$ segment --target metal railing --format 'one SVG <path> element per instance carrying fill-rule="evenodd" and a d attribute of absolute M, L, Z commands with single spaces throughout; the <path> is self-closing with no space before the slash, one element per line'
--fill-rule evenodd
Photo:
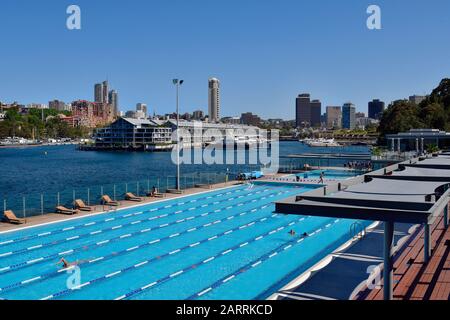
<path fill-rule="evenodd" d="M 17 217 L 24 218 L 46 214 L 55 212 L 57 206 L 62 206 L 73 209 L 75 200 L 80 199 L 88 206 L 102 206 L 101 199 L 103 195 L 109 195 L 113 200 L 118 201 L 124 200 L 126 193 L 130 192 L 139 197 L 146 197 L 155 186 L 161 194 L 167 192 L 167 190 L 176 188 L 176 175 L 150 178 L 130 182 L 107 184 L 88 187 L 70 188 L 58 191 L 44 191 L 40 193 L 3 197 L 2 201 L 3 207 L 3 211 L 12 210 Z M 180 189 L 184 190 L 201 186 L 209 187 L 215 184 L 224 183 L 235 181 L 239 172 L 229 171 L 220 173 L 212 172 L 197 172 L 185 174 L 180 177 Z M 259 168 L 245 168 L 248 170 L 256 170 Z"/>

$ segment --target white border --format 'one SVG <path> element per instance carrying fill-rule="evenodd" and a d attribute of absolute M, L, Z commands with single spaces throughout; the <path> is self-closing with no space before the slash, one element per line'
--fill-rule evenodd
<path fill-rule="evenodd" d="M 362 239 L 356 238 L 358 239 L 352 238 L 343 244 L 331 253 L 326 256 L 314 265 L 298 276 L 293 280 L 283 287 L 279 289 L 265 300 L 276 300 L 284 294 L 278 292 L 280 291 L 284 291 L 293 289 L 299 286 L 305 282 L 315 273 L 326 267 L 330 263 L 334 260 L 333 255 L 341 252 L 345 250 L 350 247 L 354 243 L 358 242 Z M 380 224 L 378 221 L 367 227 L 365 232 L 370 232 Z"/>

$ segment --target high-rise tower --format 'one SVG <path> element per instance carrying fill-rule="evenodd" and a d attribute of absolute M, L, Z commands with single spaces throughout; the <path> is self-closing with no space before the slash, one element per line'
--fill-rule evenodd
<path fill-rule="evenodd" d="M 219 80 L 215 78 L 211 78 L 208 82 L 208 101 L 209 121 L 212 122 L 218 122 L 220 118 L 220 82 Z"/>

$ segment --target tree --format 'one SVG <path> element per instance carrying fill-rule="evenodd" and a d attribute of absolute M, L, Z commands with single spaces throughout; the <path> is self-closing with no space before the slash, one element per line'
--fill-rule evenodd
<path fill-rule="evenodd" d="M 435 102 L 435 103 L 428 104 L 421 108 L 419 114 L 420 118 L 423 122 L 427 128 L 431 128 L 435 129 L 446 130 L 447 125 L 448 115 L 444 108 L 441 104 Z"/>
<path fill-rule="evenodd" d="M 399 100 L 392 103 L 384 112 L 382 116 L 378 130 L 381 135 L 389 134 L 408 131 L 415 128 L 423 128 L 424 124 L 419 116 L 420 110 L 418 106 L 408 101 L 404 100 Z"/>

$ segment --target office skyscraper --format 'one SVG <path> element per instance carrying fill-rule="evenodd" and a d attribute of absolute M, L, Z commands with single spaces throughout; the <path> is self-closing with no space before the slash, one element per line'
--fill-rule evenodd
<path fill-rule="evenodd" d="M 103 85 L 103 101 L 101 102 L 106 103 L 108 104 L 109 102 L 109 86 L 108 81 L 104 81 L 102 85 Z"/>
<path fill-rule="evenodd" d="M 212 122 L 218 122 L 220 118 L 220 82 L 219 80 L 215 78 L 211 78 L 208 82 L 208 103 L 209 121 Z"/>
<path fill-rule="evenodd" d="M 321 104 L 320 100 L 314 100 L 310 102 L 311 114 L 311 122 L 310 122 L 312 127 L 320 127 L 321 125 Z"/>
<path fill-rule="evenodd" d="M 103 84 L 101 83 L 97 83 L 99 84 L 95 84 L 94 91 L 94 101 L 98 103 L 102 103 L 104 101 L 103 94 Z"/>
<path fill-rule="evenodd" d="M 147 118 L 148 112 L 147 105 L 143 103 L 137 103 L 136 108 L 136 112 L 142 115 L 143 118 Z"/>
<path fill-rule="evenodd" d="M 425 96 L 414 95 L 409 97 L 409 101 L 417 105 L 418 105 L 428 97 Z"/>
<path fill-rule="evenodd" d="M 326 109 L 326 122 L 327 128 L 334 129 L 332 128 L 339 129 L 342 127 L 342 110 L 340 106 L 328 106 Z"/>
<path fill-rule="evenodd" d="M 310 94 L 306 93 L 298 95 L 296 99 L 296 127 L 305 127 L 309 126 L 316 127 L 321 127 L 321 104 L 320 100 L 312 100 L 311 102 Z"/>
<path fill-rule="evenodd" d="M 111 90 L 109 93 L 108 98 L 109 102 L 111 105 L 114 116 L 118 116 L 119 114 L 119 101 L 118 94 L 115 90 Z"/>
<path fill-rule="evenodd" d="M 355 129 L 356 123 L 356 118 L 355 113 L 356 115 L 356 109 L 354 105 L 350 102 L 343 104 L 342 111 L 342 128 L 351 130 Z"/>
<path fill-rule="evenodd" d="M 311 124 L 311 111 L 310 94 L 304 93 L 306 94 L 300 94 L 296 99 L 296 126 L 298 127 L 307 126 Z"/>
<path fill-rule="evenodd" d="M 385 108 L 385 104 L 384 102 L 379 100 L 380 99 L 374 99 L 374 100 L 368 103 L 368 114 L 369 118 L 374 119 L 380 119 L 383 112 L 384 112 Z"/>

